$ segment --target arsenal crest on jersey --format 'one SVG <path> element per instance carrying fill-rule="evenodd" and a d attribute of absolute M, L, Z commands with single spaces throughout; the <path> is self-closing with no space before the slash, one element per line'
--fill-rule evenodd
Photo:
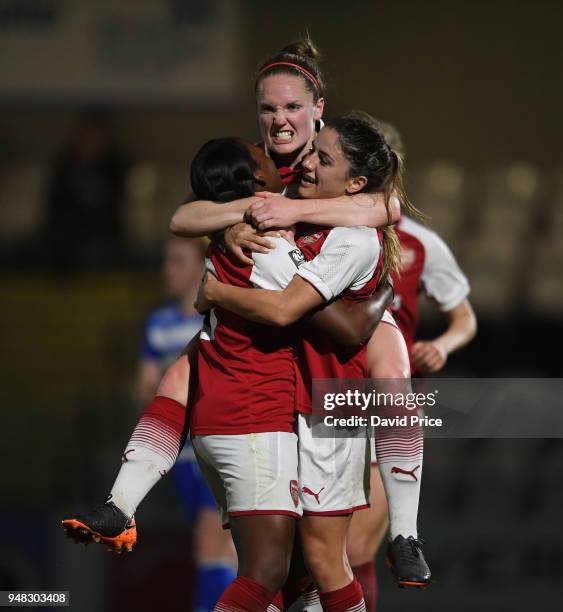
<path fill-rule="evenodd" d="M 298 482 L 295 480 L 290 480 L 289 486 L 290 492 L 291 497 L 296 508 L 298 507 L 299 499 L 298 486 Z"/>
<path fill-rule="evenodd" d="M 407 270 L 415 263 L 416 253 L 414 249 L 405 248 L 401 248 L 401 270 Z"/>

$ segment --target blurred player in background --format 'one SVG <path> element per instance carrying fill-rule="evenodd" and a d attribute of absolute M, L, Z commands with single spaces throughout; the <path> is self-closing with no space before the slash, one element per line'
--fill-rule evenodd
<path fill-rule="evenodd" d="M 203 318 L 193 307 L 203 270 L 205 246 L 202 240 L 172 238 L 166 243 L 163 275 L 167 291 L 174 301 L 152 312 L 148 318 L 145 329 L 138 375 L 138 395 L 142 406 L 146 406 L 154 397 L 164 371 L 180 354 L 189 340 L 201 331 Z M 197 566 L 196 589 L 193 608 L 195 612 L 207 612 L 212 610 L 221 593 L 235 577 L 236 557 L 229 532 L 223 530 L 213 497 L 200 471 L 189 439 L 178 458 L 172 473 L 184 509 L 193 529 L 195 560 Z M 184 609 L 192 609 L 190 605 Z"/>
<path fill-rule="evenodd" d="M 407 216 L 403 216 L 396 227 L 401 244 L 402 256 L 401 274 L 394 277 L 395 298 L 392 307 L 395 318 L 407 342 L 413 375 L 424 375 L 436 373 L 444 367 L 449 354 L 460 349 L 474 338 L 477 328 L 475 314 L 467 297 L 470 290 L 468 281 L 447 245 L 435 232 Z M 416 331 L 419 320 L 417 302 L 421 293 L 440 309 L 447 321 L 447 327 L 441 335 L 431 340 L 416 340 Z M 404 155 L 402 139 L 395 127 L 388 123 L 379 122 L 388 144 L 400 154 Z"/>

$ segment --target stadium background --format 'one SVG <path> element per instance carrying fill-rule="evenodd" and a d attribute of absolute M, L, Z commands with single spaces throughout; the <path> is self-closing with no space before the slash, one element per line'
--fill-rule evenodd
<path fill-rule="evenodd" d="M 214 0 L 72 3 L 61 0 L 0 0 L 0 293 L 2 440 L 0 583 L 3 589 L 69 589 L 76 610 L 183 610 L 191 587 L 190 534 L 169 484 L 162 484 L 139 512 L 140 544 L 132 556 L 112 559 L 101 550 L 75 548 L 63 538 L 57 522 L 67 510 L 87 509 L 104 497 L 116 470 L 119 456 L 138 409 L 131 394 L 142 324 L 148 310 L 163 299 L 158 264 L 170 214 L 188 191 L 188 162 L 204 140 L 223 135 L 256 136 L 252 75 L 259 60 L 308 29 L 323 52 L 330 116 L 357 107 L 396 124 L 406 141 L 409 191 L 414 202 L 432 217 L 431 225 L 447 240 L 470 279 L 480 331 L 471 346 L 449 360 L 447 375 L 559 377 L 563 319 L 563 167 L 560 111 L 563 106 L 560 30 L 563 9 L 557 1 L 462 1 L 329 2 L 285 3 Z M 381 610 L 394 611 L 411 605 L 418 610 L 526 610 L 535 604 L 550 609 L 560 600 L 563 554 L 561 526 L 563 449 L 560 440 L 429 440 L 419 522 L 438 584 L 425 593 L 397 591 L 385 569 L 380 570 Z M 52 165 L 83 111 L 103 110 L 111 138 L 126 164 L 121 247 L 111 260 L 61 268 L 49 249 L 46 197 Z M 427 338 L 440 329 L 440 320 L 428 309 L 420 333 Z"/>

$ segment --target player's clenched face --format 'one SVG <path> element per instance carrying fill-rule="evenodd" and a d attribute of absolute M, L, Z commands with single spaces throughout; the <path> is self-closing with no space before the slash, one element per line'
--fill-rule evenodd
<path fill-rule="evenodd" d="M 303 176 L 298 189 L 299 196 L 303 198 L 330 198 L 359 192 L 366 184 L 366 177 L 350 177 L 350 162 L 345 158 L 339 143 L 338 133 L 333 128 L 325 127 L 319 133 L 313 143 L 312 149 L 303 160 Z"/>
<path fill-rule="evenodd" d="M 256 191 L 264 190 L 277 193 L 283 191 L 283 184 L 273 160 L 266 155 L 263 148 L 250 143 L 244 142 L 257 166 L 254 175 Z"/>
<path fill-rule="evenodd" d="M 315 122 L 321 118 L 324 106 L 324 101 L 321 97 L 315 104 L 312 94 L 306 87 L 301 77 L 284 74 L 276 74 L 263 78 L 258 85 L 257 94 L 258 116 L 261 135 L 267 147 L 279 162 L 288 165 L 296 161 L 302 152 L 308 149 L 314 136 Z"/>

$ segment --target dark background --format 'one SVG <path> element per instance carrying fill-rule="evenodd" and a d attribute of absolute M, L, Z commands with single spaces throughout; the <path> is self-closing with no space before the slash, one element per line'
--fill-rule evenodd
<path fill-rule="evenodd" d="M 0 582 L 4 588 L 70 589 L 74 610 L 187 610 L 191 583 L 191 536 L 169 483 L 163 483 L 139 511 L 140 543 L 133 555 L 114 559 L 101 550 L 74 548 L 64 539 L 57 522 L 67 511 L 84 510 L 103 499 L 117 470 L 120 453 L 139 409 L 132 394 L 142 323 L 149 309 L 163 299 L 158 267 L 170 215 L 188 191 L 188 169 L 192 155 L 207 138 L 229 135 L 256 137 L 252 74 L 260 60 L 307 30 L 323 52 L 329 116 L 357 107 L 396 124 L 406 143 L 410 195 L 450 245 L 470 279 L 480 331 L 472 344 L 449 360 L 447 375 L 559 377 L 563 322 L 563 245 L 563 165 L 560 112 L 563 107 L 562 53 L 560 36 L 563 8 L 557 1 L 427 1 L 274 3 L 242 1 L 232 3 L 237 35 L 233 53 L 241 86 L 229 96 L 158 101 L 140 96 L 41 96 L 0 89 L 0 296 L 2 443 Z M 427 592 L 399 592 L 382 566 L 380 610 L 503 610 L 554 609 L 560 600 L 563 554 L 561 525 L 563 446 L 556 440 L 428 440 L 419 526 L 437 583 Z M 53 165 L 85 110 L 101 112 L 123 170 L 122 230 L 114 256 L 106 260 L 70 258 L 70 265 L 59 265 L 48 223 L 48 192 Z M 0 1 L 0 38 L 27 24 L 26 14 L 8 0 Z M 443 328 L 440 316 L 426 308 L 419 336 L 430 339 Z M 23 2 L 28 11 L 65 11 L 65 2 Z M 0 76 L 14 68 L 9 57 L 0 61 Z M 72 235 L 80 238 L 88 229 L 78 221 Z M 225 5 L 191 1 L 191 8 Z M 175 16 L 178 2 L 161 2 Z"/>

